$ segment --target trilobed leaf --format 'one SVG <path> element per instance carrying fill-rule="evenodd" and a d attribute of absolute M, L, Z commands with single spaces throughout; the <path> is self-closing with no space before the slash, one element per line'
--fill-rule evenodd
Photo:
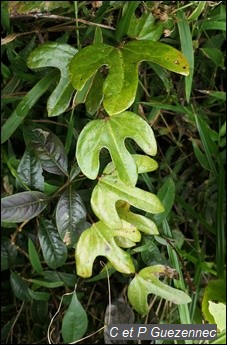
<path fill-rule="evenodd" d="M 85 278 L 92 276 L 92 268 L 95 258 L 99 256 L 103 256 L 107 257 L 116 270 L 120 272 L 129 274 L 134 272 L 134 266 L 130 255 L 118 247 L 115 241 L 115 237 L 118 236 L 126 238 L 136 242 L 140 241 L 141 237 L 140 233 L 133 225 L 126 222 L 122 220 L 122 228 L 119 230 L 111 229 L 101 222 L 101 221 L 94 224 L 88 229 L 83 232 L 80 237 L 76 247 L 76 254 L 77 274 Z"/>
<path fill-rule="evenodd" d="M 157 265 L 153 266 L 147 267 L 141 270 L 130 283 L 128 289 L 128 297 L 131 304 L 136 311 L 141 314 L 146 314 L 149 312 L 149 308 L 147 300 L 147 296 L 150 294 L 153 294 L 172 302 L 176 304 L 185 304 L 191 302 L 191 298 L 184 292 L 177 289 L 171 287 L 163 283 L 159 280 L 159 276 L 163 275 L 171 277 L 174 277 L 175 272 L 171 269 L 163 265 Z"/>
<path fill-rule="evenodd" d="M 54 174 L 61 175 L 68 175 L 67 171 L 68 165 L 67 155 L 64 148 L 63 144 L 59 138 L 55 134 L 50 131 L 46 129 L 38 128 L 34 128 L 34 126 L 27 126 L 23 129 L 25 140 L 33 149 L 36 155 L 39 159 L 44 170 Z"/>
<path fill-rule="evenodd" d="M 58 202 L 56 210 L 56 222 L 59 234 L 62 240 L 66 245 L 73 246 L 80 235 L 82 223 L 85 223 L 86 217 L 86 210 L 83 201 L 78 193 L 70 186 L 62 195 Z"/>
<path fill-rule="evenodd" d="M 18 175 L 18 180 L 17 182 L 19 186 L 21 186 L 21 182 L 31 189 L 36 190 L 44 191 L 44 178 L 42 174 L 43 171 L 42 166 L 40 162 L 37 158 L 35 154 L 28 149 L 26 149 L 19 164 L 17 171 Z"/>
<path fill-rule="evenodd" d="M 137 115 L 127 111 L 118 115 L 101 120 L 93 120 L 86 125 L 79 136 L 77 144 L 76 155 L 78 163 L 82 171 L 88 178 L 93 179 L 97 177 L 99 170 L 99 152 L 104 147 L 109 150 L 112 160 L 117 170 L 119 178 L 124 182 L 133 185 L 137 182 L 137 169 L 133 158 L 126 148 L 124 142 L 126 138 L 132 138 L 141 148 L 147 155 L 155 155 L 157 150 L 156 141 L 153 132 L 148 123 Z"/>
<path fill-rule="evenodd" d="M 50 268 L 55 269 L 62 266 L 65 262 L 67 258 L 67 254 L 68 254 L 66 246 L 61 240 L 56 227 L 52 222 L 52 221 L 42 218 L 40 218 L 39 223 L 39 231 L 38 235 L 44 258 L 47 264 Z"/>
<path fill-rule="evenodd" d="M 5 197 L 1 199 L 1 221 L 12 222 L 17 223 L 26 221 L 31 219 L 38 215 L 46 208 L 47 204 L 47 197 L 44 193 L 36 191 L 29 192 L 23 192 L 15 194 L 11 196 Z"/>
<path fill-rule="evenodd" d="M 60 71 L 60 79 L 58 85 L 52 93 L 47 102 L 48 116 L 56 116 L 61 114 L 68 108 L 74 89 L 70 81 L 68 71 L 68 65 L 72 58 L 77 52 L 77 49 L 71 46 L 66 44 L 54 43 L 47 43 L 40 46 L 33 50 L 29 56 L 27 63 L 29 68 L 33 69 L 47 67 L 57 67 Z"/>
<path fill-rule="evenodd" d="M 187 61 L 183 55 L 177 50 L 166 44 L 144 40 L 139 41 L 132 41 L 127 43 L 122 47 L 118 48 L 105 44 L 94 44 L 86 47 L 75 55 L 69 65 L 70 77 L 73 85 L 77 90 L 81 90 L 89 78 L 96 73 L 99 68 L 103 66 L 108 66 L 109 72 L 105 80 L 103 87 L 104 100 L 103 103 L 105 109 L 109 115 L 117 114 L 129 108 L 134 101 L 138 83 L 138 66 L 141 61 L 148 61 L 153 62 L 171 71 L 185 75 L 189 75 L 189 66 Z"/>
<path fill-rule="evenodd" d="M 158 234 L 158 230 L 156 224 L 151 220 L 146 217 L 142 216 L 143 215 L 136 214 L 130 211 L 130 204 L 125 201 L 118 201 L 116 204 L 116 209 L 118 214 L 121 219 L 123 219 L 132 224 L 139 230 L 147 234 L 153 235 Z M 157 162 L 153 159 L 145 155 L 133 154 L 132 157 L 133 158 L 137 168 L 138 174 L 142 173 L 149 172 L 156 170 L 158 166 Z M 103 176 L 110 175 L 116 179 L 118 176 L 117 171 L 112 162 L 106 166 L 103 172 Z"/>
<path fill-rule="evenodd" d="M 101 221 L 102 220 L 108 227 L 118 229 L 122 227 L 122 222 L 118 214 L 116 207 L 116 201 L 124 201 L 133 206 L 144 211 L 155 214 L 165 211 L 160 201 L 157 196 L 149 192 L 144 191 L 136 187 L 127 185 L 120 181 L 117 177 L 109 175 L 102 175 L 99 180 L 93 191 L 91 199 L 91 203 L 93 211 Z M 128 216 L 125 214 L 124 218 Z M 136 221 L 136 217 L 134 220 Z"/>

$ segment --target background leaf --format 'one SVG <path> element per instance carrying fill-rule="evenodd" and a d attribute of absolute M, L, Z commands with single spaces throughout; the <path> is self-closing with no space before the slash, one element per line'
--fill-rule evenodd
<path fill-rule="evenodd" d="M 84 335 L 87 329 L 88 325 L 88 321 L 86 312 L 82 306 L 78 299 L 75 291 L 74 290 L 70 304 L 63 318 L 62 325 L 62 333 L 63 339 L 65 343 L 70 343 L 79 339 Z"/>
<path fill-rule="evenodd" d="M 74 189 L 71 184 L 67 189 L 62 195 L 58 202 L 56 210 L 56 222 L 59 234 L 62 240 L 66 245 L 73 246 L 77 240 L 81 232 L 81 227 L 82 223 L 85 223 L 86 219 L 86 210 L 82 199 L 78 193 Z"/>
<path fill-rule="evenodd" d="M 35 217 L 41 213 L 47 206 L 48 202 L 47 201 L 47 197 L 44 193 L 36 191 L 32 191 L 30 192 L 23 192 L 12 195 L 1 199 L 1 219 L 4 221 L 17 223 L 26 221 L 31 219 Z"/>
<path fill-rule="evenodd" d="M 112 303 L 107 306 L 105 314 L 105 322 L 104 320 L 105 325 L 114 324 L 133 324 L 135 319 L 135 316 L 133 311 L 122 296 L 116 298 Z M 105 327 L 104 332 L 104 338 L 105 344 L 123 344 L 127 343 L 127 340 L 115 341 L 109 337 L 109 333 Z"/>
<path fill-rule="evenodd" d="M 28 252 L 31 264 L 32 264 L 32 266 L 37 273 L 41 274 L 43 273 L 43 269 L 41 263 L 36 249 L 35 246 L 30 238 L 28 240 Z"/>
<path fill-rule="evenodd" d="M 44 191 L 44 178 L 42 174 L 43 170 L 42 171 L 42 166 L 40 162 L 31 150 L 27 149 L 26 149 L 17 169 L 18 176 L 23 183 L 31 189 L 40 190 L 40 191 Z M 20 181 L 18 181 L 18 185 L 20 186 Z"/>
<path fill-rule="evenodd" d="M 56 43 L 51 42 L 42 45 L 33 50 L 28 59 L 27 63 L 29 68 L 33 69 L 45 67 L 55 67 L 59 69 L 61 73 L 60 79 L 58 85 L 52 93 L 47 102 L 48 116 L 56 116 L 62 114 L 68 108 L 74 89 L 70 82 L 68 71 L 68 65 L 72 58 L 77 52 L 77 49 L 67 44 Z"/>
<path fill-rule="evenodd" d="M 19 300 L 30 302 L 32 299 L 32 297 L 30 296 L 28 287 L 25 281 L 15 272 L 11 271 L 10 278 L 11 287 L 12 287 L 14 294 Z"/>
<path fill-rule="evenodd" d="M 68 255 L 67 249 L 65 245 L 60 238 L 58 234 L 57 229 L 53 224 L 52 222 L 46 219 L 42 218 L 40 218 L 39 223 L 39 231 L 38 235 L 43 254 L 45 260 L 47 264 L 50 268 L 55 269 L 58 267 L 62 266 L 65 262 L 67 258 L 67 253 Z"/>
<path fill-rule="evenodd" d="M 51 173 L 59 175 L 68 175 L 67 171 L 68 165 L 68 161 L 66 153 L 63 145 L 60 139 L 53 133 L 49 130 L 44 130 L 41 128 L 36 128 L 33 126 L 25 126 L 24 129 L 24 135 L 25 139 L 29 145 L 31 145 L 40 161 L 43 169 Z"/>

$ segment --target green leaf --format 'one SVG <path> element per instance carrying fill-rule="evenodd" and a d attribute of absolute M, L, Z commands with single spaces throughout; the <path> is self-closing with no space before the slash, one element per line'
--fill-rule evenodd
<path fill-rule="evenodd" d="M 48 301 L 51 295 L 51 294 L 46 292 L 42 292 L 34 291 L 30 289 L 27 290 L 29 290 L 29 294 L 33 300 L 42 301 Z"/>
<path fill-rule="evenodd" d="M 85 333 L 87 329 L 88 325 L 88 321 L 86 312 L 81 304 L 78 299 L 75 291 L 74 290 L 73 295 L 70 304 L 63 318 L 62 324 L 62 328 L 61 329 L 64 342 L 68 344 L 73 342 L 81 338 Z"/>
<path fill-rule="evenodd" d="M 70 82 L 68 71 L 68 65 L 72 58 L 77 53 L 77 49 L 67 44 L 53 43 L 46 43 L 36 48 L 29 56 L 27 63 L 29 68 L 33 69 L 47 67 L 54 67 L 59 69 L 61 73 L 60 79 L 58 85 L 52 93 L 47 102 L 48 116 L 56 116 L 61 114 L 68 108 L 74 89 Z"/>
<path fill-rule="evenodd" d="M 80 134 L 77 142 L 76 155 L 77 161 L 82 171 L 88 178 L 93 179 L 97 177 L 99 170 L 99 152 L 104 147 L 109 150 L 112 160 L 118 172 L 119 178 L 125 183 L 134 185 L 137 180 L 137 172 L 135 161 L 125 147 L 124 141 L 127 137 L 132 138 L 148 155 L 155 155 L 157 150 L 156 143 L 153 132 L 148 123 L 134 113 L 128 112 L 124 112 L 121 114 L 101 120 L 93 120 L 86 125 Z"/>
<path fill-rule="evenodd" d="M 43 273 L 43 277 L 45 281 L 54 282 L 63 282 L 64 285 L 68 287 L 74 287 L 76 283 L 76 277 L 74 273 L 72 274 L 67 273 L 58 271 L 49 271 L 45 270 Z"/>
<path fill-rule="evenodd" d="M 114 237 L 119 236 L 129 239 L 135 242 L 139 242 L 141 237 L 139 231 L 132 225 L 123 220 L 122 223 L 122 227 L 120 230 L 110 229 L 103 223 L 101 221 L 94 224 L 88 229 L 83 232 L 80 237 L 76 247 L 76 256 L 77 274 L 84 278 L 92 276 L 92 269 L 93 263 L 96 257 L 101 255 L 107 257 L 115 269 L 120 272 L 129 274 L 134 272 L 134 268 L 132 260 L 130 255 L 118 247 L 115 241 Z"/>
<path fill-rule="evenodd" d="M 222 331 L 226 329 L 226 304 L 222 303 L 215 303 L 211 301 L 209 301 L 209 312 L 211 313 L 215 320 L 215 324 L 216 323 L 219 330 Z"/>
<path fill-rule="evenodd" d="M 214 62 L 216 66 L 218 66 L 222 68 L 224 68 L 224 57 L 223 53 L 219 50 L 214 48 L 203 48 L 199 49 L 203 52 L 203 54 Z"/>
<path fill-rule="evenodd" d="M 15 296 L 19 299 L 23 301 L 28 301 L 28 302 L 32 300 L 31 296 L 30 296 L 28 287 L 25 281 L 15 272 L 11 271 L 10 277 L 10 281 L 13 292 Z"/>
<path fill-rule="evenodd" d="M 210 171 L 210 166 L 206 156 L 199 148 L 195 139 L 192 138 L 191 140 L 192 140 L 193 147 L 195 155 L 198 161 L 203 168 L 209 171 Z"/>
<path fill-rule="evenodd" d="M 158 41 L 160 38 L 163 32 L 163 21 L 161 22 L 162 21 L 157 22 L 157 21 L 152 14 L 153 13 L 144 13 L 140 16 L 142 17 L 137 18 L 136 15 L 132 15 L 130 23 L 129 28 L 127 33 L 129 37 L 139 40 L 147 40 Z"/>
<path fill-rule="evenodd" d="M 26 95 L 21 101 L 13 112 L 3 125 L 2 130 L 1 143 L 3 143 L 8 140 L 21 123 L 23 122 L 25 118 L 28 114 L 31 109 L 36 103 L 39 99 L 46 91 L 53 82 L 55 82 L 56 78 L 55 72 L 51 71 L 53 72 L 49 73 L 40 80 Z"/>
<path fill-rule="evenodd" d="M 17 171 L 19 179 L 21 179 L 17 181 L 17 183 L 20 187 L 20 181 L 22 181 L 25 185 L 31 189 L 37 190 L 44 191 L 44 178 L 42 174 L 43 170 L 42 171 L 42 166 L 40 162 L 31 150 L 27 149 L 26 150 L 19 164 Z"/>
<path fill-rule="evenodd" d="M 170 178 L 168 178 L 163 185 L 159 191 L 157 195 L 161 202 L 164 208 L 164 212 L 160 213 L 162 214 L 155 215 L 152 217 L 157 225 L 160 225 L 165 218 L 167 217 L 171 210 L 174 202 L 175 194 L 175 186 L 174 181 Z"/>
<path fill-rule="evenodd" d="M 10 266 L 14 264 L 17 257 L 17 251 L 16 246 L 11 243 L 10 239 L 4 236 L 2 236 L 1 239 L 1 271 L 7 270 Z"/>
<path fill-rule="evenodd" d="M 185 13 L 183 11 L 179 11 L 178 10 L 177 15 L 178 20 L 177 21 L 180 37 L 182 51 L 184 55 L 188 61 L 189 65 L 189 69 L 190 73 L 186 76 L 185 81 L 185 92 L 187 103 L 188 101 L 189 104 L 192 87 L 193 78 L 194 70 L 194 53 L 192 40 L 192 36 L 189 24 L 185 17 Z"/>
<path fill-rule="evenodd" d="M 71 184 L 67 189 L 62 195 L 58 202 L 56 210 L 56 222 L 59 234 L 62 240 L 66 245 L 73 246 L 77 240 L 80 234 L 81 224 L 85 222 L 86 218 L 86 210 L 83 201 L 78 193 L 74 190 Z"/>
<path fill-rule="evenodd" d="M 29 282 L 31 282 L 41 287 L 43 287 L 50 288 L 50 289 L 59 287 L 64 285 L 64 282 L 63 281 L 53 282 L 49 282 L 44 280 L 36 279 L 29 279 Z"/>
<path fill-rule="evenodd" d="M 202 311 L 207 321 L 212 324 L 216 322 L 212 314 L 210 313 L 209 308 L 209 302 L 212 301 L 217 302 L 226 303 L 226 283 L 225 279 L 221 280 L 214 280 L 209 282 L 205 289 L 202 301 Z"/>
<path fill-rule="evenodd" d="M 134 12 L 140 3 L 140 1 L 134 1 L 130 2 L 126 2 L 123 9 L 123 13 L 122 17 L 119 21 L 117 25 L 116 32 L 115 36 L 118 41 L 120 41 L 122 37 L 123 37 L 127 34 L 131 19 L 131 16 L 132 18 Z"/>
<path fill-rule="evenodd" d="M 48 203 L 47 200 L 47 196 L 41 192 L 35 191 L 29 192 L 23 192 L 12 195 L 1 199 L 1 217 L 2 221 L 13 222 L 18 223 L 30 220 L 38 215 L 46 208 Z"/>
<path fill-rule="evenodd" d="M 137 208 L 145 211 L 151 213 L 159 213 L 165 211 L 158 197 L 152 193 L 144 191 L 141 189 L 127 185 L 122 182 L 116 177 L 113 175 L 102 175 L 99 179 L 98 183 L 95 187 L 92 193 L 91 202 L 92 208 L 95 214 L 109 227 L 115 229 L 120 229 L 122 226 L 122 222 L 117 212 L 116 206 L 116 202 L 120 200 L 124 201 Z"/>
<path fill-rule="evenodd" d="M 45 170 L 53 174 L 62 175 L 68 175 L 67 171 L 68 165 L 67 155 L 66 154 L 63 143 L 61 141 L 55 134 L 48 130 L 40 128 L 36 128 L 31 125 L 24 127 L 24 135 L 27 145 L 31 146 L 39 159 L 44 170 Z"/>
<path fill-rule="evenodd" d="M 35 246 L 30 238 L 28 240 L 28 252 L 30 261 L 32 266 L 37 273 L 41 274 L 43 273 L 43 269 L 41 263 L 36 249 Z"/>
<path fill-rule="evenodd" d="M 69 65 L 70 77 L 72 83 L 76 90 L 81 90 L 89 79 L 95 74 L 98 69 L 104 65 L 109 67 L 109 72 L 105 80 L 103 87 L 103 91 L 104 99 L 103 104 L 105 109 L 109 115 L 119 114 L 131 106 L 134 101 L 136 94 L 138 82 L 138 66 L 141 61 L 148 61 L 153 62 L 171 71 L 188 76 L 189 70 L 188 63 L 183 55 L 174 48 L 163 43 L 144 40 L 145 41 L 130 41 L 121 48 L 117 48 L 104 44 L 96 44 L 85 47 L 78 53 L 73 58 Z"/>
<path fill-rule="evenodd" d="M 65 262 L 67 258 L 67 253 L 68 255 L 67 249 L 65 245 L 60 238 L 58 234 L 57 229 L 53 224 L 52 222 L 46 219 L 42 218 L 40 218 L 39 223 L 39 231 L 38 235 L 44 258 L 47 264 L 50 268 L 55 269 L 58 267 L 62 266 Z"/>
<path fill-rule="evenodd" d="M 147 294 L 154 294 L 171 302 L 177 304 L 186 304 L 191 302 L 191 298 L 184 292 L 171 287 L 159 281 L 159 276 L 164 275 L 171 276 L 171 269 L 166 266 L 162 265 L 155 265 L 157 266 L 152 266 L 142 269 L 130 283 L 128 289 L 128 296 L 129 300 L 133 307 L 138 313 L 143 314 L 147 314 L 149 311 L 149 307 L 147 301 Z"/>

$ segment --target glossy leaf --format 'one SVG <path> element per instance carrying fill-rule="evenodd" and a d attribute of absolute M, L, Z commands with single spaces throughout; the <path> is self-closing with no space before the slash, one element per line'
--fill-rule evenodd
<path fill-rule="evenodd" d="M 122 48 L 118 48 L 105 44 L 96 44 L 88 46 L 75 55 L 70 63 L 69 68 L 71 81 L 76 90 L 80 90 L 84 87 L 85 83 L 94 75 L 99 68 L 105 65 L 109 67 L 109 73 L 106 78 L 103 87 L 104 100 L 103 103 L 105 109 L 109 115 L 119 114 L 131 106 L 135 98 L 138 82 L 138 66 L 141 61 L 148 61 L 153 62 L 171 71 L 188 76 L 189 71 L 189 67 L 185 58 L 178 50 L 160 42 L 155 42 L 144 40 L 140 41 L 132 41 L 125 44 Z"/>
<path fill-rule="evenodd" d="M 34 128 L 34 126 L 25 126 L 24 129 L 24 133 L 25 139 L 29 145 L 33 148 L 42 165 L 43 169 L 51 173 L 59 175 L 67 175 L 67 169 L 68 165 L 67 156 L 63 145 L 60 139 L 53 133 L 48 130 L 44 130 L 41 128 Z"/>
<path fill-rule="evenodd" d="M 135 185 L 137 178 L 137 172 L 136 165 L 133 158 L 126 148 L 124 142 L 126 138 L 132 138 L 148 155 L 155 155 L 157 150 L 156 143 L 153 132 L 148 123 L 134 113 L 128 112 L 122 112 L 124 113 L 102 120 L 93 120 L 86 125 L 80 134 L 77 144 L 76 155 L 78 163 L 82 171 L 88 178 L 93 179 L 97 177 L 99 170 L 99 152 L 104 147 L 109 150 L 112 160 L 117 170 L 120 179 L 127 184 Z"/>
<path fill-rule="evenodd" d="M 44 178 L 42 174 L 43 170 L 42 171 L 42 166 L 40 162 L 34 154 L 28 149 L 26 149 L 17 169 L 18 176 L 23 183 L 28 187 L 31 189 L 36 190 L 44 191 Z M 18 184 L 20 185 L 20 183 L 18 180 Z"/>
<path fill-rule="evenodd" d="M 115 241 L 114 237 L 119 236 L 129 239 L 135 242 L 140 241 L 141 236 L 139 232 L 133 225 L 126 222 L 122 220 L 122 228 L 118 230 L 108 228 L 105 224 L 100 221 L 94 224 L 88 229 L 83 232 L 80 237 L 76 247 L 76 256 L 77 274 L 85 278 L 92 276 L 92 268 L 94 261 L 97 256 L 103 256 L 107 257 L 116 270 L 120 272 L 129 274 L 134 272 L 134 266 L 130 255 L 118 247 Z"/>
<path fill-rule="evenodd" d="M 29 192 L 23 192 L 12 195 L 1 199 L 1 217 L 2 221 L 20 223 L 31 219 L 35 217 L 41 213 L 46 207 L 48 203 L 47 201 L 47 197 L 44 193 L 36 191 Z"/>
<path fill-rule="evenodd" d="M 62 334 L 64 342 L 67 344 L 71 343 L 81 338 L 82 338 L 86 331 L 88 326 L 88 321 L 86 312 L 81 304 L 78 299 L 75 291 L 74 291 L 70 304 L 63 318 L 61 331 L 62 329 Z"/>
<path fill-rule="evenodd" d="M 55 269 L 58 267 L 62 266 L 65 262 L 67 258 L 67 249 L 65 245 L 60 238 L 57 229 L 53 224 L 52 222 L 46 219 L 42 218 L 41 218 L 39 222 L 39 231 L 38 235 L 44 258 L 47 264 L 50 268 Z"/>
<path fill-rule="evenodd" d="M 15 272 L 11 271 L 10 277 L 10 281 L 13 292 L 15 296 L 19 299 L 23 301 L 28 301 L 28 302 L 32 300 L 31 296 L 30 296 L 28 287 L 25 281 Z"/>
<path fill-rule="evenodd" d="M 120 229 L 122 226 L 122 222 L 117 212 L 116 206 L 116 202 L 120 200 L 124 201 L 137 208 L 145 211 L 151 213 L 160 213 L 164 211 L 164 209 L 158 197 L 152 193 L 144 191 L 136 187 L 132 187 L 121 182 L 117 177 L 109 175 L 102 175 L 99 179 L 98 183 L 95 187 L 92 193 L 91 202 L 92 208 L 94 212 L 97 216 L 101 220 L 109 227 L 115 229 Z"/>
<path fill-rule="evenodd" d="M 86 210 L 83 201 L 78 193 L 72 188 L 71 184 L 66 191 L 62 195 L 58 202 L 56 210 L 56 222 L 59 234 L 62 240 L 66 245 L 73 246 L 78 238 L 80 234 L 80 225 L 85 222 L 86 218 Z"/>
<path fill-rule="evenodd" d="M 171 276 L 173 270 L 165 266 L 161 265 L 155 265 L 157 266 L 152 266 L 142 269 L 130 283 L 128 289 L 128 296 L 129 300 L 133 307 L 138 313 L 143 314 L 147 314 L 149 311 L 149 307 L 147 302 L 147 298 L 148 294 L 154 294 L 171 302 L 177 304 L 186 304 L 191 302 L 191 298 L 184 292 L 171 287 L 163 283 L 159 280 L 159 276 L 162 275 Z"/>
<path fill-rule="evenodd" d="M 58 85 L 52 93 L 47 102 L 48 116 L 56 116 L 61 114 L 68 108 L 74 90 L 69 78 L 68 69 L 68 65 L 72 58 L 77 53 L 77 49 L 67 44 L 55 43 L 46 43 L 36 48 L 29 56 L 27 63 L 29 68 L 33 69 L 47 67 L 54 67 L 59 69 L 61 73 L 60 79 Z"/>
<path fill-rule="evenodd" d="M 28 240 L 28 252 L 30 261 L 32 266 L 37 273 L 41 274 L 43 273 L 43 269 L 41 263 L 36 249 L 34 244 L 30 238 Z"/>

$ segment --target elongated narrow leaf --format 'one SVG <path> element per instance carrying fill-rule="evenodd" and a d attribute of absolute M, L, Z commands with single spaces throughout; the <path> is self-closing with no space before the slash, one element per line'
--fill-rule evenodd
<path fill-rule="evenodd" d="M 117 178 L 111 175 L 107 175 L 99 178 L 99 182 L 95 187 L 92 194 L 91 201 L 92 208 L 95 213 L 105 224 L 111 228 L 115 229 L 119 229 L 122 227 L 122 223 L 117 212 L 115 203 L 120 200 L 124 201 L 137 208 L 153 214 L 165 211 L 158 197 L 151 193 L 144 191 L 141 189 L 127 185 L 123 183 Z"/>
<path fill-rule="evenodd" d="M 41 163 L 43 169 L 51 173 L 59 175 L 67 175 L 67 169 L 68 165 L 67 156 L 63 144 L 59 138 L 53 133 L 48 130 L 44 130 L 40 128 L 35 128 L 32 126 L 25 126 L 24 129 L 24 135 L 25 139 L 28 143 L 34 150 Z"/>
<path fill-rule="evenodd" d="M 31 219 L 35 217 L 41 213 L 46 207 L 48 203 L 47 201 L 47 197 L 44 193 L 36 191 L 29 192 L 23 192 L 6 197 L 1 199 L 1 217 L 2 221 L 11 222 L 17 223 L 26 221 Z"/>
<path fill-rule="evenodd" d="M 172 208 L 174 202 L 175 196 L 175 186 L 174 181 L 170 178 L 168 178 L 165 182 L 164 184 L 159 191 L 157 195 L 161 202 L 164 207 L 165 211 L 163 213 L 159 214 L 157 214 L 152 217 L 157 225 L 161 224 L 161 223 L 168 215 Z"/>
<path fill-rule="evenodd" d="M 86 218 L 86 210 L 83 202 L 79 194 L 75 191 L 71 185 L 70 185 L 68 189 L 64 192 L 58 202 L 56 210 L 56 222 L 59 234 L 62 240 L 66 245 L 73 246 L 78 238 L 80 234 L 81 224 L 85 222 Z"/>
<path fill-rule="evenodd" d="M 1 143 L 3 143 L 9 139 L 10 137 L 23 121 L 28 114 L 31 109 L 36 103 L 40 97 L 44 94 L 52 83 L 55 82 L 56 78 L 55 72 L 52 71 L 52 72 L 47 75 L 40 80 L 26 95 L 21 101 L 13 112 L 3 125 L 2 130 Z"/>
<path fill-rule="evenodd" d="M 137 180 L 137 171 L 135 161 L 125 147 L 124 142 L 126 138 L 132 138 L 148 155 L 155 155 L 157 150 L 156 141 L 152 130 L 146 121 L 145 121 L 136 114 L 129 112 L 122 112 L 124 113 L 102 120 L 94 120 L 87 124 L 80 134 L 77 144 L 76 155 L 78 163 L 82 171 L 88 178 L 93 179 L 97 177 L 99 170 L 99 152 L 104 147 L 109 150 L 112 160 L 117 170 L 119 177 L 124 183 L 134 185 Z"/>
<path fill-rule="evenodd" d="M 72 58 L 77 53 L 77 49 L 67 44 L 55 43 L 46 43 L 36 48 L 29 56 L 27 64 L 29 68 L 33 69 L 45 67 L 55 67 L 59 69 L 61 73 L 60 79 L 58 85 L 52 93 L 48 100 L 47 104 L 48 116 L 56 116 L 61 114 L 68 108 L 74 89 L 70 81 L 68 71 L 68 65 Z"/>
<path fill-rule="evenodd" d="M 42 166 L 40 162 L 31 150 L 26 149 L 26 150 L 20 162 L 17 170 L 18 176 L 23 183 L 31 189 L 36 190 L 44 191 L 44 178 L 42 174 L 43 170 L 42 171 Z M 19 186 L 20 185 L 20 181 L 18 181 Z"/>
<path fill-rule="evenodd" d="M 84 86 L 88 79 L 92 77 L 101 66 L 107 65 L 109 69 L 109 73 L 105 80 L 103 87 L 104 100 L 103 103 L 105 109 L 109 115 L 119 114 L 131 106 L 135 98 L 138 82 L 138 66 L 141 61 L 148 61 L 153 62 L 171 71 L 188 76 L 189 70 L 188 62 L 182 54 L 174 48 L 163 43 L 144 40 L 139 41 L 130 41 L 121 48 L 117 48 L 104 44 L 96 44 L 88 46 L 75 55 L 69 65 L 70 77 L 73 85 L 77 90 L 81 90 Z"/>
<path fill-rule="evenodd" d="M 122 228 L 119 230 L 110 229 L 103 223 L 101 221 L 94 224 L 88 229 L 83 232 L 80 237 L 76 247 L 76 256 L 77 274 L 85 278 L 92 276 L 92 269 L 93 263 L 96 257 L 101 255 L 107 257 L 116 270 L 120 272 L 129 274 L 134 272 L 134 268 L 132 260 L 129 254 L 125 252 L 117 246 L 114 237 L 119 236 L 129 239 L 135 242 L 140 242 L 141 236 L 138 230 L 132 225 L 123 220 L 122 223 Z"/>
<path fill-rule="evenodd" d="M 46 292 L 32 291 L 34 290 L 28 289 L 29 293 L 29 294 L 32 298 L 33 300 L 42 301 L 48 301 L 51 295 L 50 293 Z"/>
<path fill-rule="evenodd" d="M 35 270 L 37 273 L 41 274 L 43 273 L 43 269 L 41 263 L 36 249 L 35 246 L 30 238 L 29 237 L 28 244 L 28 252 L 30 260 L 32 266 Z"/>
<path fill-rule="evenodd" d="M 149 307 L 147 302 L 147 298 L 148 294 L 154 294 L 171 302 L 177 304 L 186 304 L 191 302 L 191 298 L 184 292 L 171 287 L 161 282 L 158 277 L 161 275 L 171 276 L 173 270 L 165 266 L 161 265 L 155 265 L 157 266 L 152 266 L 142 269 L 130 283 L 128 289 L 128 297 L 130 302 L 135 310 L 141 314 L 147 314 L 149 311 Z"/>
<path fill-rule="evenodd" d="M 87 329 L 88 323 L 87 315 L 86 312 L 82 306 L 78 299 L 75 291 L 74 291 L 70 304 L 64 316 L 62 323 L 62 334 L 64 342 L 67 344 L 71 343 L 83 337 Z"/>
<path fill-rule="evenodd" d="M 58 267 L 62 266 L 65 262 L 67 258 L 67 249 L 65 245 L 60 238 L 57 229 L 53 224 L 51 221 L 42 218 L 40 219 L 39 228 L 39 233 L 38 235 L 44 258 L 46 262 L 50 268 L 55 269 Z"/>
<path fill-rule="evenodd" d="M 28 286 L 24 280 L 15 272 L 11 271 L 10 277 L 10 281 L 13 292 L 15 296 L 19 299 L 23 301 L 31 301 L 32 299 L 31 295 L 30 297 Z"/>

